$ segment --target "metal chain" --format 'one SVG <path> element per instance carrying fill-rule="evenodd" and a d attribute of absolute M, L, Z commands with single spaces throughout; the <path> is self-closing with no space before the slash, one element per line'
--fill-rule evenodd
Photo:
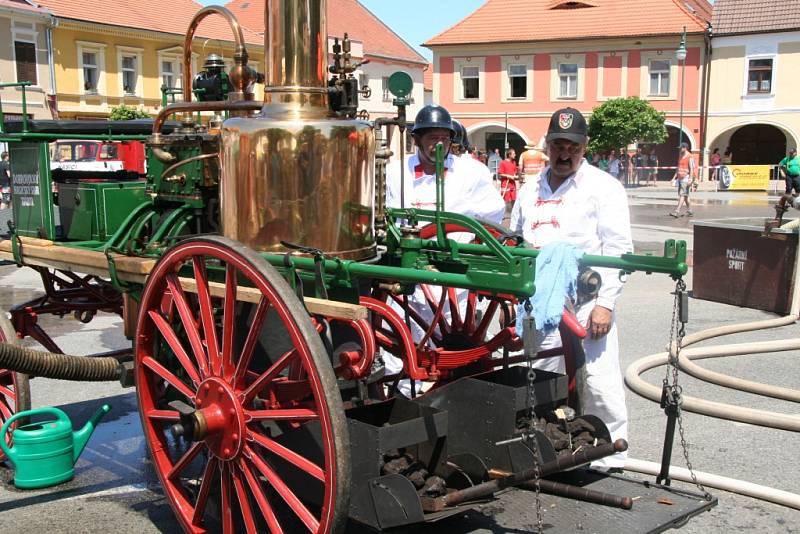
<path fill-rule="evenodd" d="M 531 350 L 527 355 L 526 360 L 528 369 L 527 378 L 529 417 L 529 422 L 528 435 L 530 443 L 529 447 L 533 455 L 533 467 L 535 475 L 534 480 L 537 523 L 537 532 L 541 534 L 544 532 L 542 508 L 540 490 L 540 473 L 539 450 L 538 441 L 536 433 L 536 421 L 535 408 L 536 404 L 535 387 L 536 374 L 533 365 L 533 361 L 536 355 L 535 350 Z M 526 316 L 524 319 L 524 332 L 530 336 L 535 336 L 535 324 L 531 316 L 532 307 L 529 300 L 526 300 L 525 305 Z M 532 345 L 535 347 L 535 341 Z"/>
<path fill-rule="evenodd" d="M 682 395 L 682 388 L 679 384 L 679 373 L 678 360 L 685 335 L 685 324 L 680 317 L 681 299 L 686 290 L 686 285 L 682 278 L 679 278 L 676 284 L 675 296 L 673 308 L 672 322 L 670 330 L 670 336 L 669 353 L 664 382 L 667 386 L 671 369 L 672 384 L 669 386 L 672 390 L 675 398 L 680 400 Z M 710 501 L 712 496 L 699 481 L 694 471 L 690 460 L 683 422 L 682 411 L 678 406 L 677 419 L 680 442 L 685 463 L 694 484 L 703 495 L 706 500 Z"/>

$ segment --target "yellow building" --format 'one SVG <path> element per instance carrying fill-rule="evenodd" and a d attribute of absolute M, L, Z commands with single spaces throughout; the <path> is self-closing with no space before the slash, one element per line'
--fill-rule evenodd
<path fill-rule="evenodd" d="M 776 164 L 785 156 L 788 149 L 797 147 L 800 142 L 800 108 L 797 97 L 797 74 L 800 70 L 800 19 L 794 3 L 784 3 L 767 0 L 716 0 L 713 10 L 713 27 L 711 77 L 708 105 L 708 134 L 706 146 L 711 154 L 716 148 L 722 156 L 729 148 L 731 163 L 736 164 Z"/>
<path fill-rule="evenodd" d="M 183 87 L 182 64 L 184 36 L 193 17 L 203 6 L 191 0 L 117 0 L 112 3 L 102 0 L 36 0 L 38 4 L 53 14 L 54 22 L 52 42 L 56 103 L 59 119 L 85 119 L 106 117 L 112 108 L 122 104 L 140 109 L 152 114 L 161 108 L 162 85 L 172 88 Z M 202 20 L 196 31 L 192 46 L 192 72 L 196 73 L 208 54 L 220 54 L 230 66 L 234 50 L 233 34 L 224 18 L 213 14 Z M 250 56 L 250 65 L 258 70 L 263 70 L 263 42 L 261 37 L 244 29 L 245 40 Z"/>

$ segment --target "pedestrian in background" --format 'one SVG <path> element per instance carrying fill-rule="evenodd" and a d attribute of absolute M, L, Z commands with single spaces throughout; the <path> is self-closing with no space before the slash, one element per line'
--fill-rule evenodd
<path fill-rule="evenodd" d="M 522 183 L 524 183 L 538 175 L 542 171 L 549 159 L 543 151 L 543 147 L 539 145 L 533 145 L 532 142 L 524 146 L 526 150 L 520 155 L 518 164 Z"/>
<path fill-rule="evenodd" d="M 619 180 L 621 170 L 620 165 L 620 161 L 616 155 L 616 150 L 612 149 L 609 155 L 607 172 L 612 175 L 615 179 Z"/>
<path fill-rule="evenodd" d="M 659 161 L 656 152 L 655 148 L 652 147 L 647 159 L 647 166 L 650 167 L 650 180 L 652 180 L 652 185 L 656 185 L 657 181 Z"/>
<path fill-rule="evenodd" d="M 496 147 L 488 158 L 487 166 L 492 174 L 493 180 L 497 180 L 498 178 L 497 174 L 499 165 L 502 160 L 499 149 Z"/>
<path fill-rule="evenodd" d="M 630 156 L 626 147 L 623 147 L 619 149 L 620 174 L 619 178 L 622 183 L 627 185 L 631 181 L 630 176 Z"/>
<path fill-rule="evenodd" d="M 0 209 L 8 209 L 11 205 L 10 191 L 11 177 L 11 171 L 8 151 L 3 151 L 0 155 Z"/>
<path fill-rule="evenodd" d="M 668 215 L 676 218 L 682 216 L 681 212 L 681 208 L 685 203 L 687 216 L 693 216 L 690 205 L 689 196 L 691 191 L 695 186 L 697 179 L 697 167 L 694 159 L 688 149 L 688 143 L 682 143 L 677 169 L 671 183 L 677 186 L 678 196 L 678 201 L 676 209 Z"/>
<path fill-rule="evenodd" d="M 723 165 L 730 165 L 732 164 L 733 154 L 731 149 L 728 145 L 725 150 L 724 154 L 721 161 Z"/>
<path fill-rule="evenodd" d="M 509 215 L 516 199 L 517 186 L 516 182 L 518 171 L 516 160 L 516 154 L 514 149 L 508 149 L 506 152 L 506 159 L 500 162 L 498 169 L 498 174 L 501 181 L 501 188 L 500 192 L 506 204 L 506 216 Z"/>
<path fill-rule="evenodd" d="M 597 167 L 601 170 L 608 172 L 609 165 L 609 161 L 607 156 L 605 152 L 601 153 L 597 162 Z"/>
<path fill-rule="evenodd" d="M 722 159 L 721 155 L 719 153 L 719 148 L 714 148 L 712 154 L 710 158 L 710 163 L 712 171 L 710 180 L 717 180 L 718 168 L 720 166 Z"/>
<path fill-rule="evenodd" d="M 646 160 L 646 156 L 642 152 L 642 148 L 637 146 L 636 153 L 631 157 L 631 161 L 633 172 L 635 175 L 636 184 L 639 185 L 642 181 L 647 182 L 646 171 L 643 167 L 645 167 L 647 163 Z"/>
<path fill-rule="evenodd" d="M 789 152 L 788 156 L 784 157 L 778 164 L 779 172 L 785 181 L 785 194 L 791 194 L 795 192 L 800 193 L 800 159 L 798 158 L 796 149 L 792 148 Z"/>

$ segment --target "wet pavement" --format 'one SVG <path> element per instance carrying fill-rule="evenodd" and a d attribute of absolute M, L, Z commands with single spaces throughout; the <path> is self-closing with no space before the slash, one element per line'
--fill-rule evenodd
<path fill-rule="evenodd" d="M 56 405 L 68 412 L 78 429 L 104 401 L 112 405 L 112 412 L 102 421 L 76 465 L 76 477 L 71 482 L 52 488 L 28 491 L 18 490 L 9 483 L 14 472 L 0 467 L 0 518 L 3 531 L 59 533 L 129 531 L 139 534 L 180 531 L 147 454 L 133 390 L 111 383 L 72 383 L 36 378 L 31 383 L 33 406 Z M 795 434 L 686 414 L 688 449 L 696 469 L 795 491 L 800 473 L 796 460 Z M 623 370 L 636 359 L 660 350 L 667 341 L 673 283 L 665 276 L 631 275 L 618 306 Z M 701 533 L 759 529 L 763 532 L 800 533 L 800 512 L 715 490 L 720 506 L 691 520 L 683 531 Z M 668 215 L 674 206 L 674 191 L 666 189 L 638 188 L 629 190 L 636 251 L 659 250 L 666 238 L 691 239 L 691 218 L 674 219 Z M 82 354 L 126 347 L 119 318 L 102 314 L 86 325 L 71 318 L 42 317 L 42 323 L 67 353 Z M 411 532 L 530 532 L 535 520 L 532 497 L 529 506 L 488 507 Z M 761 380 L 786 387 L 800 388 L 798 365 L 792 354 L 765 355 L 717 359 L 704 365 L 720 372 Z M 759 193 L 729 193 L 697 192 L 694 205 L 695 219 L 770 216 L 776 196 Z M 631 457 L 659 461 L 665 417 L 657 405 L 629 393 Z M 711 326 L 774 317 L 764 312 L 693 300 L 689 333 Z M 5 310 L 40 293 L 40 282 L 33 270 L 0 265 L 0 308 Z M 729 391 L 690 379 L 682 379 L 688 394 L 788 413 L 797 413 L 797 405 Z M 774 331 L 737 336 L 737 341 L 776 339 L 800 336 L 800 327 L 795 325 Z M 574 528 L 594 532 L 590 512 Z M 557 505 L 548 500 L 545 510 L 545 525 L 549 514 L 559 514 Z M 676 444 L 672 463 L 683 466 L 682 450 Z M 660 383 L 663 369 L 645 375 L 653 383 Z M 5 228 L 4 213 L 0 212 L 0 228 Z"/>

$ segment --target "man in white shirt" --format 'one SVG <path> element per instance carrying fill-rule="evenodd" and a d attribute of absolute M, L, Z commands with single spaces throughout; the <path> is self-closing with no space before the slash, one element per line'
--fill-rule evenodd
<path fill-rule="evenodd" d="M 418 151 L 403 162 L 393 161 L 387 168 L 387 185 L 386 206 L 392 208 L 411 208 L 434 210 L 436 206 L 436 187 L 435 164 L 436 145 L 440 142 L 444 145 L 445 160 L 444 189 L 444 210 L 457 213 L 497 224 L 501 222 L 505 208 L 503 201 L 493 184 L 491 175 L 487 167 L 472 157 L 456 157 L 449 153 L 452 140 L 456 133 L 450 116 L 446 109 L 440 106 L 426 106 L 417 114 L 412 132 Z M 408 296 L 409 305 L 427 322 L 434 316 L 421 288 L 417 287 L 413 295 Z M 402 370 L 402 361 L 386 352 L 384 357 L 387 373 L 396 374 Z M 474 234 L 462 232 L 447 236 L 459 242 L 470 242 Z M 411 321 L 411 330 L 414 340 L 419 341 L 425 333 L 416 322 Z M 410 392 L 410 383 L 404 379 L 399 385 L 400 392 L 408 396 Z M 458 290 L 458 299 L 463 312 L 466 300 L 466 290 Z M 435 299 L 439 298 L 441 290 L 437 287 L 431 287 Z M 446 309 L 444 315 L 449 322 L 450 309 Z M 401 183 L 401 164 L 405 166 Z M 404 314 L 402 308 L 394 306 L 399 313 Z M 401 184 L 405 185 L 401 195 Z M 405 202 L 401 207 L 401 196 Z"/>
<path fill-rule="evenodd" d="M 536 248 L 558 241 L 574 244 L 586 254 L 616 256 L 633 251 L 627 197 L 623 186 L 609 174 L 589 164 L 584 158 L 588 140 L 586 120 L 577 109 L 563 108 L 552 115 L 546 139 L 549 164 L 536 179 L 528 183 L 520 190 L 511 215 L 510 230 L 522 234 L 526 241 Z M 587 328 L 588 335 L 583 344 L 586 360 L 587 387 L 584 411 L 599 417 L 609 429 L 612 439 L 627 438 L 627 414 L 619 356 L 617 329 L 614 318 L 615 303 L 623 287 L 618 270 L 596 268 L 602 279 L 602 286 L 596 299 L 581 306 L 577 311 L 578 318 Z M 603 468 L 615 468 L 624 466 L 624 454 L 617 454 L 592 465 Z M 544 338 L 540 350 L 561 345 L 558 331 Z M 538 367 L 563 372 L 563 360 L 543 361 Z"/>

